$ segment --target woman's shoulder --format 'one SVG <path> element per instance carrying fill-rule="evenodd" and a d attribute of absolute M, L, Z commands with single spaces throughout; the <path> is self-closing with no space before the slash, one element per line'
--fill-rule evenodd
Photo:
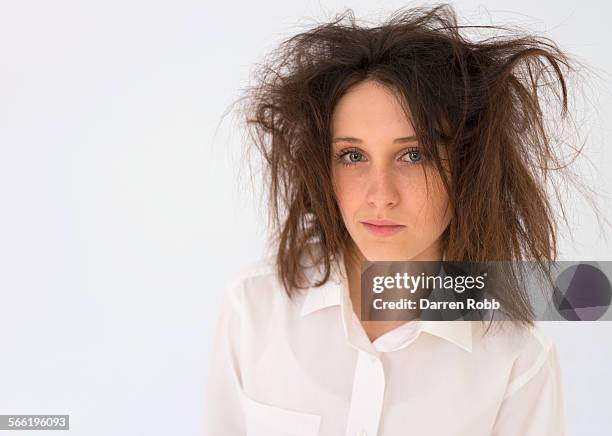
<path fill-rule="evenodd" d="M 240 306 L 241 311 L 246 309 L 251 311 L 260 309 L 265 306 L 273 306 L 278 299 L 286 299 L 288 298 L 280 281 L 278 275 L 275 256 L 270 255 L 262 257 L 257 260 L 248 263 L 239 268 L 237 272 L 233 275 L 224 291 L 225 297 L 230 299 L 234 304 Z"/>
<path fill-rule="evenodd" d="M 554 342 L 552 338 L 545 333 L 540 325 L 536 322 L 530 326 L 524 326 L 514 322 L 508 321 L 493 322 L 490 327 L 488 325 L 478 322 L 472 323 L 475 327 L 474 332 L 474 336 L 477 347 L 487 351 L 494 351 L 498 353 L 514 355 L 514 356 L 531 354 L 535 355 L 539 355 L 549 350 L 554 346 Z"/>
<path fill-rule="evenodd" d="M 271 279 L 276 275 L 276 267 L 275 256 L 269 255 L 270 256 L 265 256 L 245 264 L 237 270 L 232 279 L 232 284 L 238 284 L 258 279 L 262 280 Z"/>
<path fill-rule="evenodd" d="M 484 359 L 488 361 L 493 359 L 495 365 L 508 368 L 510 385 L 507 394 L 509 395 L 531 380 L 542 369 L 555 361 L 557 354 L 555 341 L 549 336 L 537 322 L 530 326 L 525 327 L 513 322 L 506 321 L 496 324 L 485 334 L 486 326 L 475 322 L 478 326 L 475 330 L 473 349 Z"/>

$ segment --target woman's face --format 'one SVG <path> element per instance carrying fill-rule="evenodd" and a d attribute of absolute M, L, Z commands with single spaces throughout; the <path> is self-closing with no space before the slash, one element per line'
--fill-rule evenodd
<path fill-rule="evenodd" d="M 439 260 L 441 256 L 440 237 L 450 221 L 450 209 L 448 205 L 448 197 L 437 171 L 420 152 L 412 125 L 403 112 L 399 102 L 391 91 L 376 82 L 369 80 L 353 86 L 340 100 L 334 110 L 332 118 L 332 175 L 334 188 L 345 225 L 361 257 L 371 261 L 396 260 Z M 397 224 L 393 226 L 382 226 L 367 224 L 378 220 L 378 224 Z"/>

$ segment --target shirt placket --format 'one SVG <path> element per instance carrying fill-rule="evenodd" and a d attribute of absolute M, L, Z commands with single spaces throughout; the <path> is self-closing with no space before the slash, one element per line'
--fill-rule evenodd
<path fill-rule="evenodd" d="M 342 306 L 342 320 L 348 342 L 357 352 L 357 359 L 354 373 L 350 407 L 349 408 L 346 436 L 377 436 L 383 406 L 385 389 L 385 374 L 380 354 L 367 337 L 353 311 L 350 301 L 345 294 Z"/>
<path fill-rule="evenodd" d="M 354 377 L 348 420 L 346 436 L 373 436 L 377 435 L 379 425 L 382 411 L 385 387 L 385 376 L 382 362 L 379 356 L 375 355 L 363 350 L 359 350 L 357 360 Z"/>

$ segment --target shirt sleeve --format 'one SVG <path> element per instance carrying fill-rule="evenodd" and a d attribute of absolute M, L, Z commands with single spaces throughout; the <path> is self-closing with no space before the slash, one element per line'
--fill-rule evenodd
<path fill-rule="evenodd" d="M 244 414 L 241 401 L 242 387 L 240 364 L 240 333 L 241 327 L 239 286 L 237 281 L 226 288 L 221 299 L 221 304 L 215 327 L 214 336 L 205 390 L 204 435 L 242 436 L 246 434 Z"/>
<path fill-rule="evenodd" d="M 558 354 L 555 345 L 551 343 L 548 348 L 544 350 L 530 369 L 509 385 L 497 416 L 491 436 L 566 436 L 566 422 L 564 402 L 564 398 Z"/>

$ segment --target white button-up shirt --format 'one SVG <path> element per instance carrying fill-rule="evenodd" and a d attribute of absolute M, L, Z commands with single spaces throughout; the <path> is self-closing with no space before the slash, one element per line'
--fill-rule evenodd
<path fill-rule="evenodd" d="M 290 300 L 278 280 L 271 257 L 246 269 L 224 292 L 216 327 L 206 389 L 204 435 L 209 436 L 408 436 L 564 436 L 566 423 L 557 348 L 537 329 L 521 329 L 508 322 L 503 331 L 492 327 L 485 337 L 486 325 L 476 321 L 410 321 L 371 341 L 353 310 L 343 262 L 334 265 L 330 279 L 324 286 L 310 288 Z"/>

